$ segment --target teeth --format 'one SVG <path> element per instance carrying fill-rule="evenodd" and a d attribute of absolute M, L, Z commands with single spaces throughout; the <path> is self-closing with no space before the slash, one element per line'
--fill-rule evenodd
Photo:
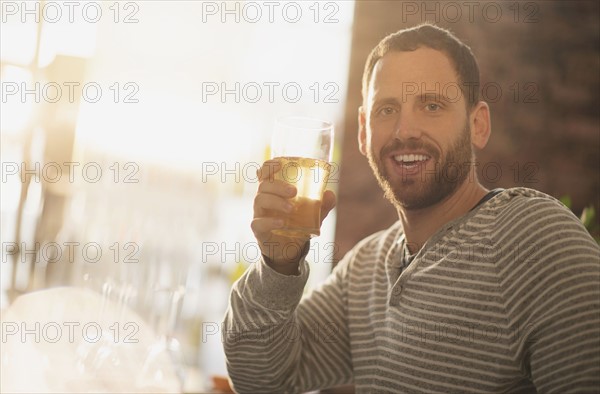
<path fill-rule="evenodd" d="M 407 155 L 398 155 L 394 156 L 394 159 L 399 162 L 409 162 L 424 161 L 428 159 L 429 157 L 424 155 L 416 154 L 409 154 Z"/>

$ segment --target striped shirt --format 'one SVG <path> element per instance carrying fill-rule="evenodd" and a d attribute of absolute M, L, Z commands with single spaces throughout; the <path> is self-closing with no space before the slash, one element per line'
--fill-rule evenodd
<path fill-rule="evenodd" d="M 299 276 L 282 276 L 262 262 L 254 265 L 234 284 L 222 328 L 228 371 L 235 390 L 241 393 L 295 393 L 353 383 L 359 393 L 388 392 L 398 393 L 439 392 L 536 393 L 600 392 L 600 249 L 576 217 L 557 200 L 540 192 L 524 188 L 512 188 L 504 191 L 461 217 L 446 224 L 431 237 L 406 268 L 402 268 L 404 239 L 400 223 L 366 238 L 348 252 L 322 286 L 302 297 L 309 270 L 306 261 L 302 261 Z"/>

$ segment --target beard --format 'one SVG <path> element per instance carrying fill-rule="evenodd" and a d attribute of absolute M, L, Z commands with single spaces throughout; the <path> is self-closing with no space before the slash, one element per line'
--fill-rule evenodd
<path fill-rule="evenodd" d="M 463 182 L 467 179 L 473 159 L 473 153 L 470 136 L 470 128 L 467 123 L 462 132 L 452 144 L 444 159 L 440 163 L 440 152 L 432 145 L 419 140 L 409 140 L 405 142 L 395 139 L 382 148 L 379 157 L 375 156 L 372 149 L 367 150 L 367 157 L 385 197 L 396 207 L 401 207 L 406 210 L 416 210 L 433 206 L 454 193 Z M 433 172 L 422 171 L 419 176 L 398 178 L 396 182 L 392 185 L 392 179 L 389 175 L 385 166 L 381 161 L 381 157 L 388 157 L 390 152 L 402 149 L 427 152 L 435 164 L 435 168 Z"/>

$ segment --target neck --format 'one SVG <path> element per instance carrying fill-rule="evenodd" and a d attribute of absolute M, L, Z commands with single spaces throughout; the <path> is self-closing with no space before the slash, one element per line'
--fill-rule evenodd
<path fill-rule="evenodd" d="M 477 182 L 469 182 L 467 179 L 454 193 L 436 204 L 426 208 L 415 210 L 408 210 L 400 206 L 397 207 L 398 213 L 403 226 L 409 252 L 413 254 L 420 250 L 431 236 L 447 223 L 469 212 L 485 195 L 489 191 Z"/>

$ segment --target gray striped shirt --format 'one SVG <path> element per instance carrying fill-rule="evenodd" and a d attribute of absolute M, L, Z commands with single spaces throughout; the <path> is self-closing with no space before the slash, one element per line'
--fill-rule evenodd
<path fill-rule="evenodd" d="M 508 189 L 461 217 L 447 224 L 431 237 L 406 268 L 402 266 L 404 239 L 400 222 L 361 241 L 339 263 L 324 284 L 301 300 L 308 273 L 308 263 L 302 262 L 299 276 L 284 276 L 271 269 L 263 262 L 253 265 L 234 286 L 222 328 L 228 371 L 236 391 L 248 393 L 285 392 L 296 393 L 353 382 L 358 392 L 430 393 L 435 392 L 514 392 L 534 393 L 596 392 L 600 391 L 600 249 L 576 217 L 554 198 L 530 189 Z"/>

